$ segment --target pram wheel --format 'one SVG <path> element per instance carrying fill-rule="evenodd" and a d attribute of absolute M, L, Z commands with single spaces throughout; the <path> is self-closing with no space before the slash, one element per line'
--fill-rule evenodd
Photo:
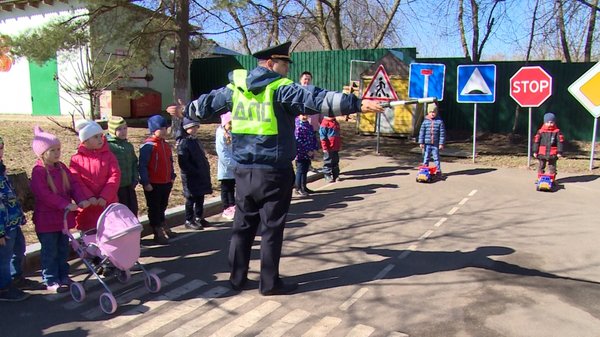
<path fill-rule="evenodd" d="M 72 297 L 75 302 L 81 302 L 85 299 L 86 295 L 85 289 L 84 288 L 82 284 L 78 282 L 72 282 L 70 285 L 70 292 Z"/>
<path fill-rule="evenodd" d="M 107 314 L 111 314 L 115 312 L 117 308 L 117 303 L 115 298 L 112 294 L 108 292 L 105 292 L 100 295 L 99 301 L 100 307 L 103 312 Z"/>
<path fill-rule="evenodd" d="M 150 273 L 148 274 L 147 274 L 144 280 L 145 286 L 148 290 L 148 291 L 152 293 L 156 293 L 160 291 L 161 287 L 161 284 L 160 279 L 156 274 Z"/>
<path fill-rule="evenodd" d="M 116 275 L 117 279 L 120 283 L 127 283 L 131 278 L 131 274 L 129 270 L 119 270 Z"/>

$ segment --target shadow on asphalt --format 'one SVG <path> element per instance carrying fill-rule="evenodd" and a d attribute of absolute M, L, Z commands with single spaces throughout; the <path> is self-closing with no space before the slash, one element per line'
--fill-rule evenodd
<path fill-rule="evenodd" d="M 600 176 L 600 175 L 582 175 L 580 176 L 574 176 L 556 179 L 556 183 L 558 184 L 569 183 L 590 182 L 595 180 L 599 178 Z"/>
<path fill-rule="evenodd" d="M 349 265 L 298 275 L 290 278 L 291 281 L 297 282 L 301 285 L 295 293 L 301 293 L 365 283 L 373 281 L 377 273 L 390 265 L 395 266 L 381 278 L 386 279 L 400 279 L 418 275 L 424 275 L 470 268 L 475 268 L 516 277 L 512 278 L 502 278 L 501 282 L 506 283 L 514 282 L 516 283 L 527 282 L 529 277 L 533 286 L 544 286 L 538 278 L 575 281 L 593 286 L 594 291 L 600 292 L 600 282 L 561 276 L 543 271 L 493 259 L 491 256 L 509 255 L 515 252 L 513 248 L 497 246 L 483 246 L 471 251 L 422 251 L 382 249 L 367 247 L 350 247 L 351 250 L 362 251 L 366 254 L 376 254 L 387 258 L 382 260 Z M 400 261 L 398 258 L 405 255 Z"/>
<path fill-rule="evenodd" d="M 445 173 L 446 176 L 465 175 L 475 175 L 484 174 L 497 170 L 494 168 L 476 168 L 474 169 L 470 169 L 458 171 L 450 172 Z"/>

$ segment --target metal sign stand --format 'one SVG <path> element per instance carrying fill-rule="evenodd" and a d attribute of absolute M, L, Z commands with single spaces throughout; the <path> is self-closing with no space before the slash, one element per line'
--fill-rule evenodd
<path fill-rule="evenodd" d="M 533 108 L 529 107 L 528 112 L 528 140 L 527 161 L 527 165 L 528 169 L 530 169 L 531 161 L 531 150 L 532 130 L 532 109 Z"/>
<path fill-rule="evenodd" d="M 473 133 L 473 147 L 472 158 L 472 162 L 475 163 L 476 151 L 476 139 L 477 119 L 477 103 L 474 103 L 474 114 Z"/>
<path fill-rule="evenodd" d="M 593 169 L 593 165 L 595 148 L 595 144 L 597 132 L 598 117 L 595 117 L 594 120 L 593 133 L 591 145 L 591 152 L 590 159 L 589 170 L 592 171 Z"/>

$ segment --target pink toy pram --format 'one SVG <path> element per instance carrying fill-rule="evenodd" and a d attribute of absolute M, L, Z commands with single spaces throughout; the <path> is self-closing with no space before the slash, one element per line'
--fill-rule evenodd
<path fill-rule="evenodd" d="M 118 307 L 115 297 L 105 281 L 99 275 L 100 270 L 110 268 L 116 269 L 114 274 L 119 282 L 124 283 L 130 280 L 131 276 L 130 270 L 135 264 L 144 272 L 144 283 L 149 292 L 154 293 L 160 291 L 161 285 L 160 279 L 156 274 L 148 272 L 138 261 L 140 254 L 140 238 L 142 230 L 142 226 L 136 216 L 123 204 L 113 203 L 108 206 L 99 217 L 96 228 L 85 233 L 79 238 L 75 238 L 68 228 L 67 221 L 68 211 L 65 211 L 63 232 L 69 236 L 72 247 L 90 272 L 82 282 L 71 282 L 70 291 L 73 301 L 82 302 L 86 296 L 84 285 L 94 275 L 106 291 L 100 295 L 99 302 L 101 310 L 108 314 L 114 313 Z"/>

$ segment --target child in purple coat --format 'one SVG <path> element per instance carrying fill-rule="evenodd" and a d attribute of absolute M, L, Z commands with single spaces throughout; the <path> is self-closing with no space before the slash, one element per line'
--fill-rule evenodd
<path fill-rule="evenodd" d="M 65 164 L 60 161 L 61 145 L 58 138 L 36 126 L 34 130 L 34 138 L 32 144 L 33 151 L 38 159 L 32 171 L 31 178 L 31 189 L 35 198 L 33 220 L 38 238 L 41 245 L 41 251 L 40 255 L 43 281 L 48 291 L 53 292 L 66 291 L 70 282 L 69 273 L 69 266 L 67 262 L 69 251 L 69 244 L 67 235 L 63 232 L 65 211 L 73 212 L 81 208 L 87 208 L 90 204 L 83 190 L 78 184 Z M 69 228 L 74 227 L 75 219 L 74 213 L 70 213 L 67 218 Z"/>
<path fill-rule="evenodd" d="M 314 192 L 307 188 L 307 175 L 315 150 L 317 150 L 317 144 L 313 128 L 308 119 L 308 115 L 299 115 L 295 121 L 295 134 L 297 153 L 296 158 L 296 178 L 295 182 L 296 190 L 296 194 L 300 196 L 308 196 L 308 194 Z"/>

